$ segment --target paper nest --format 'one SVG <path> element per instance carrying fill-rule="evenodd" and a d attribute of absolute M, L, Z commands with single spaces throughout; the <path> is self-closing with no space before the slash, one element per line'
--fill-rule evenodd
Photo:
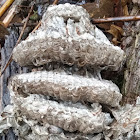
<path fill-rule="evenodd" d="M 6 107 L 0 118 L 0 132 L 13 126 L 15 133 L 20 139 L 33 140 L 78 140 L 76 139 L 85 140 L 100 140 L 103 138 L 108 140 L 112 137 L 113 140 L 117 140 L 118 137 L 123 139 L 124 134 L 127 137 L 133 136 L 138 137 L 139 128 L 138 105 L 134 107 L 130 106 L 128 107 L 134 109 L 133 114 L 135 116 L 128 115 L 126 108 L 120 109 L 112 109 L 112 107 L 119 107 L 119 103 L 121 100 L 122 96 L 117 86 L 110 81 L 94 78 L 96 77 L 86 77 L 75 74 L 70 75 L 66 72 L 59 71 L 55 70 L 56 71 L 40 71 L 17 75 L 13 76 L 10 80 L 9 85 L 9 89 L 12 101 L 12 105 Z M 19 44 L 13 51 L 13 59 L 22 66 L 40 66 L 48 64 L 51 62 L 55 62 L 65 64 L 70 66 L 85 67 L 91 67 L 98 70 L 105 67 L 115 70 L 119 70 L 125 59 L 125 55 L 123 50 L 116 46 L 112 45 L 103 33 L 98 28 L 91 24 L 88 13 L 80 6 L 66 4 L 62 5 L 57 5 L 49 7 L 43 17 L 41 26 L 35 33 L 31 33 L 27 39 Z M 125 128 L 124 125 L 127 127 L 129 122 L 126 124 L 128 118 L 132 127 Z M 110 111 L 106 112 L 101 108 L 107 106 Z M 138 131 L 134 132 L 134 127 Z M 129 113 L 133 112 L 131 109 Z M 127 117 L 124 114 L 126 113 Z"/>

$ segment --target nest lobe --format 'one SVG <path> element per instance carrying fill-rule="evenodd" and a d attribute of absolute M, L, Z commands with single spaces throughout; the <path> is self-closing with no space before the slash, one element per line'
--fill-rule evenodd
<path fill-rule="evenodd" d="M 71 75 L 56 70 L 54 71 L 50 70 L 49 72 L 45 71 L 40 71 L 17 75 L 12 77 L 9 83 L 9 88 L 13 103 L 20 112 L 22 118 L 25 116 L 33 121 L 37 121 L 37 123 L 42 124 L 44 128 L 47 122 L 48 123 L 57 127 L 60 127 L 62 131 L 74 132 L 77 131 L 86 134 L 100 133 L 109 128 L 109 124 L 113 121 L 109 113 L 104 113 L 98 103 L 105 104 L 114 107 L 118 107 L 122 96 L 117 86 L 110 81 L 98 79 L 91 77 L 80 76 L 75 74 Z M 99 67 L 108 67 L 116 71 L 121 65 L 125 57 L 124 51 L 118 47 L 111 44 L 104 34 L 100 30 L 90 23 L 89 16 L 87 12 L 82 7 L 68 4 L 63 4 L 65 5 L 50 6 L 43 17 L 41 26 L 35 33 L 31 33 L 27 39 L 19 44 L 13 51 L 13 59 L 22 66 L 40 66 L 51 63 L 67 64 L 71 68 L 75 66 L 79 69 L 79 67 L 92 69 L 95 75 L 99 73 Z M 78 105 L 76 102 L 82 101 L 90 102 L 87 106 L 83 105 Z M 42 134 L 35 134 L 36 138 Z M 34 132 L 32 132 L 30 136 L 34 136 Z M 70 105 L 66 102 L 63 101 L 70 101 Z M 93 103 L 91 108 L 90 103 Z M 50 133 L 46 135 L 49 137 Z"/>
<path fill-rule="evenodd" d="M 119 102 L 121 101 L 122 96 L 117 86 L 110 81 L 104 80 L 101 81 L 94 78 L 86 78 L 81 76 L 75 75 L 69 75 L 63 72 L 52 72 L 54 71 L 44 72 L 46 71 L 41 72 L 37 71 L 39 72 L 34 72 L 30 73 L 17 75 L 12 78 L 10 84 L 11 87 L 13 91 L 17 94 L 25 94 L 27 95 L 32 93 L 37 94 L 41 94 L 49 96 L 55 97 L 64 101 L 70 101 L 74 102 L 83 101 L 87 101 L 92 103 L 96 102 L 110 105 L 111 106 L 115 107 L 119 106 Z"/>
<path fill-rule="evenodd" d="M 42 25 L 39 30 L 34 33 L 30 34 L 29 38 L 21 43 L 14 49 L 13 54 L 13 59 L 17 62 L 22 66 L 26 66 L 31 65 L 39 66 L 51 62 L 61 62 L 65 64 L 71 65 L 75 64 L 81 67 L 86 65 L 97 66 L 103 66 L 101 67 L 107 66 L 113 69 L 113 70 L 117 70 L 121 65 L 125 57 L 123 50 L 118 47 L 111 44 L 103 33 L 93 25 L 90 22 L 88 13 L 81 7 L 69 4 L 65 4 L 65 6 L 63 5 L 54 6 L 50 7 L 44 15 L 42 21 Z"/>
<path fill-rule="evenodd" d="M 25 98 L 18 96 L 18 98 L 15 97 L 14 100 L 15 104 L 22 110 L 21 114 L 28 116 L 31 119 L 36 120 L 43 123 L 44 125 L 47 121 L 50 124 L 57 126 L 64 129 L 65 130 L 71 132 L 73 132 L 77 130 L 80 132 L 87 134 L 94 133 L 98 133 L 103 131 L 103 130 L 107 127 L 105 126 L 110 124 L 110 122 L 106 122 L 106 118 L 109 116 L 105 115 L 105 113 L 101 112 L 100 108 L 96 107 L 95 109 L 92 109 L 84 107 L 83 108 L 79 106 L 79 108 L 75 107 L 66 106 L 66 104 L 60 103 L 60 104 L 54 101 L 49 101 L 38 95 L 33 94 Z M 109 118 L 111 119 L 110 115 Z"/>

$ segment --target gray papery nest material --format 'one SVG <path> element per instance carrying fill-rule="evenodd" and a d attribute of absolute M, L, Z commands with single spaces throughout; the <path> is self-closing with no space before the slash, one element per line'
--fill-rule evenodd
<path fill-rule="evenodd" d="M 89 16 L 85 9 L 79 6 L 67 4 L 64 5 L 50 6 L 47 11 L 44 15 L 42 21 L 42 26 L 35 33 L 31 33 L 29 37 L 24 41 L 23 41 L 14 49 L 13 54 L 13 59 L 17 62 L 22 66 L 28 66 L 32 65 L 39 66 L 51 62 L 61 62 L 64 64 L 72 65 L 77 64 L 79 67 L 84 66 L 88 66 L 103 67 L 107 66 L 111 69 L 116 70 L 121 67 L 122 64 L 125 57 L 124 51 L 120 48 L 111 44 L 103 33 L 97 28 L 90 23 Z"/>
<path fill-rule="evenodd" d="M 14 128 L 14 132 L 20 137 L 18 138 L 23 138 L 27 140 L 37 140 L 37 138 L 41 140 L 47 140 L 45 139 L 52 140 L 56 139 L 65 140 L 75 140 L 79 139 L 94 140 L 102 140 L 100 139 L 104 137 L 100 134 L 96 136 L 92 135 L 88 135 L 77 133 L 65 133 L 61 128 L 51 125 L 47 123 L 39 123 L 39 121 L 34 117 L 33 116 L 30 120 L 27 114 L 25 117 L 21 112 L 21 106 L 20 108 L 19 103 L 15 103 L 18 101 L 22 102 L 20 106 L 23 105 L 23 109 L 28 103 L 31 105 L 25 108 L 30 108 L 30 106 L 37 108 L 41 103 L 37 104 L 39 99 L 42 103 L 42 100 L 46 100 L 43 96 L 35 95 L 30 95 L 30 97 L 24 99 L 23 97 L 16 97 L 18 96 L 13 97 L 14 104 L 15 106 L 10 105 L 5 108 L 0 119 L 0 133 L 4 130 L 9 128 L 12 127 Z M 104 135 L 106 139 L 113 140 L 118 140 L 118 138 L 122 140 L 125 138 L 126 139 L 139 139 L 140 137 L 140 109 L 140 105 L 139 103 L 134 106 L 132 105 L 127 105 L 123 107 L 118 110 L 114 109 L 111 109 L 111 111 L 116 120 L 111 125 L 109 129 L 109 127 L 104 131 Z M 73 107 L 79 109 L 87 109 L 86 107 L 79 104 L 71 104 L 71 106 L 67 103 L 63 103 L 64 107 L 65 106 L 69 105 L 71 107 Z M 98 112 L 100 115 L 101 111 L 101 107 L 97 104 L 93 105 L 94 109 L 91 109 L 90 112 L 93 110 L 94 113 L 98 115 Z M 107 122 L 104 124 L 108 124 L 113 121 L 112 120 L 109 115 L 110 114 L 106 114 L 107 120 L 106 118 Z M 36 104 L 29 103 L 30 102 L 33 101 L 36 100 Z M 29 100 L 31 101 L 26 102 L 24 101 Z M 37 115 L 40 113 L 38 112 L 35 114 Z M 34 97 L 34 100 L 30 99 Z M 44 108 L 40 108 L 40 110 L 42 109 Z M 137 102 L 139 99 L 138 97 Z"/>
<path fill-rule="evenodd" d="M 111 137 L 112 139 L 110 140 L 118 140 L 118 139 L 122 140 L 126 139 L 127 140 L 139 140 L 140 138 L 140 106 L 139 102 L 138 104 L 134 105 L 127 104 L 118 110 L 114 109 L 111 109 L 112 113 L 116 120 L 116 121 L 113 122 L 110 127 L 111 127 L 110 131 L 107 131 L 105 135 Z M 137 101 L 139 100 L 140 101 L 138 96 Z"/>
<path fill-rule="evenodd" d="M 109 106 L 115 107 L 119 106 L 119 102 L 121 101 L 122 96 L 118 88 L 115 84 L 110 81 L 105 80 L 101 80 L 101 81 L 94 78 L 87 78 L 82 76 L 74 75 L 69 75 L 63 72 L 58 72 L 48 71 L 50 72 L 44 71 L 39 71 L 37 72 L 33 72 L 14 76 L 10 81 L 9 86 L 16 94 L 26 94 L 28 95 L 32 93 L 37 94 L 43 94 L 49 96 L 55 97 L 64 101 L 73 101 L 71 102 L 85 101 L 92 102 L 90 103 L 96 102 L 111 105 Z"/>
<path fill-rule="evenodd" d="M 133 3 L 136 4 L 140 5 L 140 1 L 138 0 L 132 0 Z"/>
<path fill-rule="evenodd" d="M 2 114 L 2 117 L 0 117 L 0 133 L 2 133 L 2 131 L 11 127 L 13 127 L 13 129 L 19 140 L 24 140 L 22 139 L 31 140 L 60 140 L 75 140 L 79 139 L 94 140 L 98 140 L 102 138 L 103 138 L 103 134 L 99 133 L 98 135 L 87 135 L 80 133 L 75 133 L 64 132 L 61 128 L 51 125 L 47 123 L 44 124 L 40 123 L 36 120 L 30 119 L 20 113 L 21 112 L 19 107 L 17 106 L 7 105 L 9 106 L 6 106 Z"/>
<path fill-rule="evenodd" d="M 94 105 L 94 109 L 83 106 L 81 104 L 76 106 L 65 103 L 58 103 L 55 101 L 46 100 L 44 97 L 34 94 L 33 95 L 29 95 L 29 96 L 25 98 L 19 96 L 14 98 L 14 102 L 18 107 L 21 111 L 21 114 L 26 116 L 31 119 L 36 120 L 41 123 L 42 122 L 43 124 L 48 123 L 55 126 L 62 128 L 67 131 L 72 132 L 78 131 L 86 134 L 92 133 L 90 134 L 102 132 L 103 130 L 107 129 L 107 125 L 109 125 L 112 121 L 111 117 L 109 115 L 102 112 L 101 108 L 96 105 L 95 107 Z"/>
<path fill-rule="evenodd" d="M 17 109 L 15 112 L 19 111 L 21 117 L 16 117 L 21 120 L 25 117 L 33 121 L 37 121 L 44 128 L 46 124 L 52 125 L 57 128 L 60 127 L 63 132 L 67 131 L 67 133 L 74 132 L 69 134 L 71 138 L 76 132 L 78 132 L 77 137 L 80 133 L 87 134 L 99 133 L 109 129 L 112 119 L 108 113 L 103 113 L 101 107 L 98 103 L 109 105 L 112 107 L 118 107 L 122 96 L 117 86 L 110 81 L 104 80 L 99 80 L 90 76 L 69 75 L 66 73 L 55 70 L 56 71 L 43 72 L 34 72 L 13 76 L 10 81 L 9 88 L 13 104 Z M 51 62 L 65 64 L 75 67 L 94 68 L 94 74 L 99 75 L 101 68 L 109 68 L 113 70 L 118 70 L 121 66 L 125 58 L 124 51 L 118 47 L 111 44 L 102 31 L 91 24 L 88 13 L 80 6 L 65 4 L 61 5 L 50 6 L 43 17 L 41 26 L 35 33 L 31 33 L 27 39 L 14 48 L 13 55 L 13 59 L 22 66 L 41 66 L 45 64 L 49 64 Z M 47 139 L 51 134 L 54 136 L 53 132 L 49 133 L 44 137 L 43 134 L 44 130 L 39 131 L 35 131 L 35 126 L 30 126 L 30 122 L 26 120 L 25 128 L 17 127 L 17 131 L 27 128 L 31 129 L 32 133 L 24 135 L 24 139 L 31 139 L 34 137 L 38 140 L 41 134 L 43 139 Z M 92 108 L 74 102 L 84 101 L 92 103 Z M 51 140 L 58 139 L 63 139 L 61 134 L 61 136 L 53 139 L 51 136 Z M 96 138 L 101 139 L 100 133 Z M 38 128 L 37 130 L 41 128 L 38 124 L 36 124 Z M 70 103 L 64 102 L 62 101 L 70 101 Z M 17 135 L 21 135 L 20 131 Z M 88 136 L 87 139 L 91 140 Z M 64 137 L 68 137 L 65 134 Z M 44 95 L 37 95 L 42 94 Z"/>

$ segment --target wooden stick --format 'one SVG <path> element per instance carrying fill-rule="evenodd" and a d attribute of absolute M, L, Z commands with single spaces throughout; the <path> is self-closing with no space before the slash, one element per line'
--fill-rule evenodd
<path fill-rule="evenodd" d="M 7 0 L 0 9 L 0 18 L 8 8 L 13 2 L 15 0 Z"/>
<path fill-rule="evenodd" d="M 98 19 L 91 19 L 91 22 L 94 24 L 106 23 L 113 22 L 123 22 L 127 21 L 125 22 L 132 21 L 136 21 L 140 20 L 140 15 L 136 16 L 129 16 L 115 17 L 106 18 Z"/>
<path fill-rule="evenodd" d="M 3 95 L 3 77 L 4 79 L 3 74 L 0 79 L 0 115 L 1 113 L 3 108 L 2 107 L 2 103 L 3 103 L 2 99 Z M 1 45 L 0 43 L 0 47 L 1 49 Z M 1 54 L 2 56 L 2 51 Z M 2 64 L 3 64 L 3 63 L 2 62 Z M 2 66 L 1 67 L 2 69 Z"/>
<path fill-rule="evenodd" d="M 1 83 L 0 88 L 0 115 L 2 113 L 3 109 L 3 83 L 4 75 L 2 75 L 0 79 L 0 85 Z"/>
<path fill-rule="evenodd" d="M 20 23 L 18 22 L 16 23 L 11 23 L 7 26 L 10 27 L 14 27 L 12 26 L 19 27 L 23 27 L 24 25 L 24 23 Z M 37 26 L 38 23 L 29 23 L 25 26 L 28 27 L 32 27 Z"/>
<path fill-rule="evenodd" d="M 32 11 L 33 11 L 33 6 L 35 5 L 32 5 L 27 17 L 26 21 L 23 27 L 19 37 L 15 46 L 17 46 L 19 43 L 21 39 L 25 29 L 27 25 L 29 19 Z"/>
<path fill-rule="evenodd" d="M 54 0 L 53 4 L 51 5 L 57 5 L 59 0 Z"/>
<path fill-rule="evenodd" d="M 11 8 L 6 16 L 3 21 L 3 22 L 6 28 L 7 27 L 8 27 L 9 24 L 12 20 L 15 15 L 16 12 L 15 12 L 17 8 L 15 7 L 17 6 L 15 6 Z"/>
<path fill-rule="evenodd" d="M 12 61 L 12 54 L 11 54 L 6 64 L 2 70 L 1 73 L 1 78 L 4 72 L 8 66 Z"/>
<path fill-rule="evenodd" d="M 21 39 L 27 24 L 30 16 L 33 9 L 33 5 L 34 6 L 33 4 L 28 14 L 26 22 L 25 22 L 19 37 L 15 46 L 16 47 L 20 41 Z M 1 72 L 1 76 L 2 75 L 8 66 L 12 61 L 12 52 L 6 64 Z"/>
<path fill-rule="evenodd" d="M 92 21 L 92 23 L 96 24 L 105 23 L 112 22 L 127 21 L 135 21 L 140 20 L 140 16 L 128 16 L 124 17 L 112 17 L 108 18 L 104 19 L 106 18 L 100 19 L 91 19 Z M 37 28 L 41 25 L 40 21 L 39 23 L 30 23 L 26 25 L 30 27 L 31 26 L 36 26 L 32 32 L 37 29 L 39 29 Z M 11 24 L 7 27 L 12 27 L 14 25 L 17 27 L 21 27 L 25 24 L 21 23 L 14 23 L 12 24 Z"/>
<path fill-rule="evenodd" d="M 12 6 L 10 10 L 8 12 L 6 16 L 3 21 L 3 22 L 5 26 L 5 27 L 9 27 L 8 26 L 13 18 L 17 12 L 19 10 L 17 10 L 19 5 L 21 4 L 23 0 L 15 0 L 15 1 Z"/>
<path fill-rule="evenodd" d="M 41 21 L 39 21 L 39 22 L 36 26 L 32 31 L 32 33 L 36 31 L 41 25 Z"/>

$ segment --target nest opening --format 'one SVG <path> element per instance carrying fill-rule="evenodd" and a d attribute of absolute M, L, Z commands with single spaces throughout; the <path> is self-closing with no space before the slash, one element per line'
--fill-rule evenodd
<path fill-rule="evenodd" d="M 74 23 L 79 23 L 80 22 L 80 18 L 76 18 L 71 16 L 67 17 L 63 17 L 64 19 L 64 23 L 67 25 L 68 20 L 70 19 L 74 21 Z"/>

